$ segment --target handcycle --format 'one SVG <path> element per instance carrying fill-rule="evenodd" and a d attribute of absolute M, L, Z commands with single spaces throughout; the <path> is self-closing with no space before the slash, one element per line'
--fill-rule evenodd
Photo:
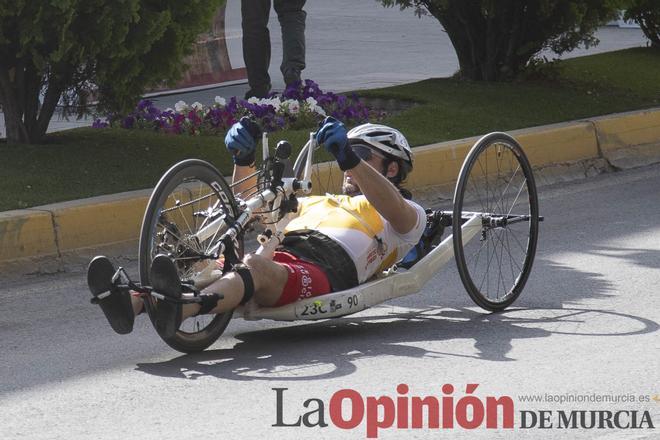
<path fill-rule="evenodd" d="M 531 165 L 517 141 L 506 133 L 494 132 L 480 138 L 469 151 L 458 176 L 451 210 L 426 209 L 427 227 L 414 260 L 395 264 L 365 283 L 350 289 L 305 299 L 279 307 L 258 307 L 252 303 L 221 314 L 190 317 L 183 322 L 174 335 L 159 334 L 164 341 L 175 350 L 188 353 L 204 350 L 218 339 L 234 315 L 249 320 L 267 319 L 281 321 L 331 319 L 353 314 L 389 300 L 419 292 L 441 267 L 454 257 L 462 283 L 473 301 L 486 311 L 501 311 L 511 305 L 521 293 L 530 274 L 536 250 L 540 220 L 537 192 Z M 283 140 L 271 155 L 266 133 L 262 139 L 262 162 L 253 174 L 229 185 L 215 166 L 202 160 L 190 159 L 177 163 L 163 175 L 154 189 L 146 208 L 139 239 L 139 283 L 132 282 L 122 267 L 118 268 L 112 277 L 113 286 L 132 289 L 143 298 L 146 311 L 155 327 L 156 308 L 163 302 L 200 303 L 200 284 L 210 277 L 219 277 L 240 262 L 248 247 L 258 245 L 257 254 L 270 257 L 283 238 L 285 228 L 298 206 L 298 197 L 311 194 L 314 184 L 321 187 L 339 173 L 337 168 L 333 169 L 333 162 L 318 163 L 320 148 L 311 132 L 309 140 L 300 151 L 294 163 L 290 162 L 292 146 Z M 185 291 L 180 299 L 169 298 L 150 286 L 150 265 L 158 254 L 165 254 L 173 261 Z M 235 195 L 232 189 L 256 178 L 256 183 Z M 451 234 L 443 238 L 445 228 L 451 228 Z"/>

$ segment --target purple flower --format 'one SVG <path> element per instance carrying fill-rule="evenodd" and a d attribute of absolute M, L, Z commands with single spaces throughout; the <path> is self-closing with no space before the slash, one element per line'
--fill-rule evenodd
<path fill-rule="evenodd" d="M 304 101 L 311 97 L 316 101 L 308 104 L 317 105 L 327 114 L 342 120 L 348 124 L 357 124 L 370 120 L 370 114 L 373 113 L 373 119 L 378 119 L 383 117 L 362 104 L 355 93 L 349 97 L 329 92 L 325 94 L 313 80 L 306 79 L 289 85 L 281 94 L 280 101 L 295 100 L 300 105 L 288 104 L 288 112 L 279 113 L 274 105 L 254 103 L 233 97 L 226 101 L 224 106 L 212 106 L 203 112 L 191 109 L 180 112 L 170 109 L 163 111 L 154 106 L 152 101 L 145 99 L 139 101 L 134 111 L 126 116 L 108 115 L 109 121 L 95 120 L 92 126 L 98 128 L 118 124 L 123 128 L 144 129 L 152 129 L 174 134 L 204 134 L 220 136 L 239 119 L 244 116 L 254 118 L 266 132 L 292 128 L 296 129 L 305 128 L 322 119 L 322 115 L 313 107 L 311 112 Z M 276 98 L 278 93 L 270 92 L 268 99 Z M 302 108 L 301 112 L 293 113 L 294 108 Z"/>
<path fill-rule="evenodd" d="M 232 114 L 235 114 L 237 110 L 238 106 L 238 101 L 236 97 L 232 97 L 225 107 L 226 111 Z"/>
<path fill-rule="evenodd" d="M 129 115 L 122 120 L 121 124 L 122 128 L 131 129 L 135 124 L 135 118 L 131 115 Z"/>
<path fill-rule="evenodd" d="M 356 118 L 357 114 L 356 110 L 352 107 L 347 107 L 342 112 L 344 117 L 343 119 L 351 120 L 355 118 Z"/>
<path fill-rule="evenodd" d="M 304 81 L 303 94 L 303 99 L 307 99 L 309 97 L 314 97 L 315 99 L 322 94 L 322 92 L 319 87 L 318 84 L 311 80 L 308 79 Z"/>
<path fill-rule="evenodd" d="M 300 100 L 302 97 L 301 88 L 302 90 L 302 81 L 296 81 L 296 82 L 289 84 L 283 92 L 282 96 L 287 99 L 293 99 Z"/>
<path fill-rule="evenodd" d="M 140 111 L 144 111 L 145 108 L 152 106 L 152 101 L 143 99 L 144 100 L 140 100 L 137 105 L 137 110 Z"/>
<path fill-rule="evenodd" d="M 162 114 L 160 110 L 157 107 L 151 106 L 147 108 L 147 113 L 154 119 L 158 117 Z"/>
<path fill-rule="evenodd" d="M 95 119 L 92 125 L 92 128 L 107 128 L 109 125 L 110 124 L 106 121 L 102 121 L 102 120 L 98 118 L 96 119 Z"/>

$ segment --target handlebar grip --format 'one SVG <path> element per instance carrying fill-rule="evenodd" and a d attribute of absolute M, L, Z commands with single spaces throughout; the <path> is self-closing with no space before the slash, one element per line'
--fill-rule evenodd
<path fill-rule="evenodd" d="M 285 168 L 285 164 L 282 162 L 274 162 L 272 166 L 272 175 L 271 184 L 273 187 L 282 186 L 282 179 L 284 172 Z"/>

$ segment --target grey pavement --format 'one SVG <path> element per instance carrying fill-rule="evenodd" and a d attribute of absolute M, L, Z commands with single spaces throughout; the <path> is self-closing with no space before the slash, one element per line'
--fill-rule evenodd
<path fill-rule="evenodd" d="M 384 8 L 374 0 L 308 0 L 305 8 L 308 13 L 307 30 L 307 66 L 302 76 L 318 82 L 322 89 L 330 91 L 344 91 L 383 87 L 437 77 L 449 77 L 458 70 L 458 61 L 446 34 L 435 18 L 428 16 L 417 18 L 411 9 L 401 11 L 397 8 Z M 640 29 L 605 27 L 598 30 L 597 37 L 602 41 L 598 46 L 588 49 L 577 49 L 565 57 L 578 56 L 646 45 L 646 40 Z M 247 88 L 246 84 L 158 97 L 153 99 L 160 108 L 173 107 L 177 101 L 182 100 L 191 103 L 198 101 L 204 104 L 212 104 L 215 96 L 229 98 L 233 96 L 243 96 Z M 229 0 L 226 21 L 230 57 L 234 67 L 243 66 L 240 41 L 240 1 Z M 272 11 L 269 27 L 271 31 L 272 51 L 270 74 L 275 88 L 280 90 L 285 86 L 279 70 L 282 50 L 280 29 L 276 16 Z M 56 115 L 51 122 L 49 130 L 53 131 L 90 125 L 93 120 L 66 120 Z M 4 118 L 0 117 L 0 138 L 5 135 Z M 551 53 L 545 53 L 548 58 L 554 57 Z"/>
<path fill-rule="evenodd" d="M 640 410 L 648 410 L 656 427 L 660 426 L 660 402 L 610 403 L 523 403 L 520 395 L 639 396 L 660 395 L 660 372 L 658 368 L 660 307 L 657 282 L 660 278 L 659 165 L 540 188 L 541 232 L 533 272 L 523 294 L 512 309 L 500 314 L 485 313 L 472 305 L 461 284 L 452 261 L 427 284 L 423 291 L 343 319 L 312 323 L 232 320 L 226 333 L 203 354 L 185 356 L 173 351 L 160 341 L 146 319 L 141 316 L 132 335 L 114 335 L 97 307 L 88 303 L 83 264 L 61 273 L 35 275 L 0 285 L 0 439 L 150 439 L 365 438 L 365 424 L 347 432 L 337 428 L 271 427 L 276 421 L 276 388 L 285 388 L 283 415 L 288 423 L 307 411 L 304 400 L 318 397 L 326 404 L 325 419 L 330 422 L 327 405 L 333 392 L 352 387 L 364 396 L 397 396 L 395 388 L 400 382 L 410 385 L 410 395 L 442 397 L 441 385 L 454 384 L 456 401 L 464 395 L 466 383 L 480 384 L 475 396 L 512 396 L 517 424 L 520 410 Z M 381 430 L 378 438 L 521 438 L 622 439 L 659 438 L 658 430 L 562 429 L 495 431 L 482 428 L 474 430 Z M 135 275 L 135 260 L 119 259 Z"/>

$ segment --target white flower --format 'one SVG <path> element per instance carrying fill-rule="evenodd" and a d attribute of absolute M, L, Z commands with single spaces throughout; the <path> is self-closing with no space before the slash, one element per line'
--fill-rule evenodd
<path fill-rule="evenodd" d="M 310 108 L 314 108 L 318 103 L 316 99 L 310 96 L 306 100 L 307 103 L 309 104 Z"/>
<path fill-rule="evenodd" d="M 326 116 L 326 113 L 323 108 L 317 105 L 313 106 L 311 108 L 312 111 L 319 114 L 323 116 Z"/>
<path fill-rule="evenodd" d="M 289 107 L 289 111 L 293 114 L 296 114 L 300 112 L 300 109 L 301 107 L 298 101 L 293 101 Z"/>
<path fill-rule="evenodd" d="M 199 111 L 201 111 L 203 109 L 203 105 L 199 102 L 194 102 L 191 106 L 194 110 Z"/>
<path fill-rule="evenodd" d="M 225 106 L 226 104 L 226 99 L 220 96 L 216 96 L 214 99 L 216 103 L 220 106 Z"/>
<path fill-rule="evenodd" d="M 280 108 L 282 104 L 279 98 L 277 97 L 273 97 L 275 98 L 261 100 L 260 103 L 262 105 L 271 106 L 275 109 L 276 113 Z"/>
<path fill-rule="evenodd" d="M 301 107 L 300 103 L 296 100 L 289 100 L 285 101 L 281 104 L 288 110 L 288 112 L 292 114 L 296 114 L 300 112 Z"/>
<path fill-rule="evenodd" d="M 248 103 L 253 104 L 259 104 L 260 100 L 259 98 L 255 97 L 251 97 L 248 99 Z"/>
<path fill-rule="evenodd" d="M 175 105 L 175 110 L 178 112 L 182 112 L 188 109 L 188 106 L 184 101 L 180 100 Z"/>
<path fill-rule="evenodd" d="M 174 112 L 174 109 L 173 109 L 169 107 L 167 108 L 166 108 L 164 112 Z"/>

